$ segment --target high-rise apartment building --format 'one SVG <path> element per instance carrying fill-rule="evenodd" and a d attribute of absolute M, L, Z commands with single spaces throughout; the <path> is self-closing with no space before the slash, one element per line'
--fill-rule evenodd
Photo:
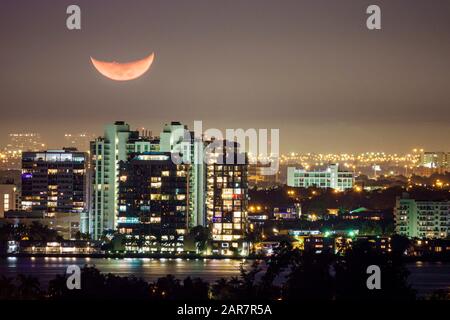
<path fill-rule="evenodd" d="M 148 139 L 141 138 L 138 131 L 131 131 L 129 125 L 122 121 L 118 121 L 113 124 L 107 125 L 105 129 L 104 136 L 92 141 L 90 145 L 91 161 L 91 165 L 93 176 L 92 181 L 93 182 L 91 208 L 89 218 L 89 230 L 94 239 L 98 239 L 105 231 L 117 229 L 118 216 L 119 161 L 128 161 L 128 158 L 132 153 L 153 151 L 159 149 L 159 142 Z"/>
<path fill-rule="evenodd" d="M 64 149 L 62 150 L 51 150 L 40 152 L 24 152 L 22 155 L 22 175 L 21 198 L 21 205 L 23 210 L 36 211 L 41 211 L 45 213 L 59 212 L 70 213 L 80 213 L 86 210 L 86 205 L 85 178 L 86 173 L 87 155 L 74 149 Z"/>
<path fill-rule="evenodd" d="M 188 131 L 187 127 L 179 122 L 171 122 L 170 124 L 166 124 L 160 134 L 160 151 L 179 155 L 184 164 L 189 164 L 189 169 L 188 173 L 189 179 L 189 217 L 188 221 L 189 227 L 194 227 L 198 225 L 206 226 L 205 209 L 205 165 L 203 161 L 204 141 L 195 137 L 193 132 Z"/>
<path fill-rule="evenodd" d="M 308 171 L 304 169 L 299 169 L 295 167 L 288 167 L 287 172 L 287 185 L 291 187 L 302 187 L 306 188 L 310 187 L 325 188 L 330 188 L 342 191 L 353 187 L 354 181 L 354 176 L 353 172 L 347 171 L 339 171 L 339 164 L 331 164 L 324 170 Z"/>
<path fill-rule="evenodd" d="M 129 160 L 120 162 L 119 185 L 119 201 L 118 232 L 125 235 L 126 250 L 145 252 L 169 252 L 174 253 L 183 251 L 184 237 L 188 228 L 188 198 L 189 182 L 188 173 L 189 165 L 181 164 L 175 164 L 171 159 L 171 153 L 151 152 L 132 155 Z"/>
<path fill-rule="evenodd" d="M 449 236 L 450 224 L 450 201 L 425 201 L 412 199 L 406 194 L 401 197 L 398 197 L 396 201 L 396 206 L 394 210 L 395 224 L 396 233 L 402 235 L 412 238 L 445 238 Z"/>
<path fill-rule="evenodd" d="M 248 181 L 248 160 L 245 152 L 240 152 L 237 143 L 222 143 L 222 163 L 219 156 L 210 158 L 208 163 L 204 162 L 205 141 L 197 137 L 179 122 L 173 122 L 164 126 L 159 140 L 140 137 L 138 131 L 131 131 L 129 125 L 120 121 L 106 128 L 104 137 L 97 139 L 91 143 L 92 168 L 93 172 L 92 208 L 89 220 L 90 233 L 97 240 L 105 230 L 117 230 L 127 236 L 127 246 L 129 250 L 153 251 L 181 251 L 185 232 L 196 225 L 208 226 L 211 230 L 215 252 L 220 254 L 245 253 L 247 249 L 245 238 L 247 223 Z M 235 159 L 229 164 L 227 159 L 231 155 Z M 243 163 L 238 163 L 237 158 L 244 159 Z"/>
<path fill-rule="evenodd" d="M 248 162 L 247 155 L 241 152 L 237 143 L 227 141 L 223 141 L 216 145 L 215 152 L 217 156 L 208 156 L 206 174 L 206 192 L 207 222 L 210 228 L 212 234 L 213 246 L 212 251 L 217 254 L 228 255 L 238 253 L 247 254 L 247 244 L 245 241 L 245 236 L 247 227 L 248 187 Z M 244 163 L 239 163 L 238 158 L 243 155 Z"/>

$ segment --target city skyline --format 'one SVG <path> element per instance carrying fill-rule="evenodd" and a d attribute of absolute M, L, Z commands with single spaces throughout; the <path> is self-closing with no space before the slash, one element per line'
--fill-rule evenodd
<path fill-rule="evenodd" d="M 99 131 L 94 133 L 83 130 L 79 130 L 79 132 L 69 132 L 61 131 L 61 133 L 44 135 L 38 132 L 31 132 L 19 131 L 7 133 L 0 138 L 0 152 L 16 145 L 12 139 L 13 136 L 30 136 L 35 135 L 38 137 L 34 143 L 37 147 L 27 148 L 21 151 L 34 151 L 57 150 L 74 147 L 81 151 L 87 151 L 89 143 L 102 135 L 102 129 L 113 122 L 104 124 Z M 310 149 L 301 148 L 301 145 L 294 145 L 280 150 L 280 155 L 288 156 L 292 154 L 303 155 L 311 154 L 320 155 L 347 155 L 376 154 L 380 154 L 405 156 L 417 152 L 446 152 L 450 147 L 446 146 L 439 148 L 432 148 L 416 143 L 411 142 L 410 146 L 404 146 L 388 148 L 379 147 L 381 148 L 362 147 L 357 150 L 349 150 L 344 147 L 341 149 L 331 148 L 331 150 L 323 147 L 319 149 L 314 148 Z M 150 135 L 158 139 L 160 131 L 164 125 L 174 121 L 168 121 L 161 124 L 160 128 L 137 127 L 130 123 L 131 129 L 145 135 Z M 192 126 L 187 125 L 189 129 Z"/>
<path fill-rule="evenodd" d="M 6 144 L 7 133 L 26 131 L 41 133 L 49 146 L 64 146 L 55 133 L 88 131 L 100 135 L 105 124 L 122 119 L 137 128 L 145 127 L 158 133 L 162 124 L 178 120 L 191 127 L 194 120 L 202 120 L 207 127 L 226 128 L 280 128 L 280 148 L 282 152 L 361 152 L 371 150 L 390 152 L 406 152 L 418 146 L 431 150 L 447 150 L 449 146 L 446 138 L 450 133 L 449 95 L 447 90 L 450 46 L 447 40 L 450 33 L 447 16 L 450 4 L 444 1 L 435 1 L 432 6 L 422 1 L 379 1 L 382 12 L 382 30 L 370 31 L 365 27 L 367 2 L 343 1 L 338 4 L 321 1 L 284 1 L 281 5 L 272 1 L 238 3 L 195 0 L 187 5 L 183 2 L 168 3 L 163 1 L 103 2 L 78 1 L 82 14 L 82 30 L 70 31 L 65 27 L 66 9 L 70 2 L 32 1 L 15 2 L 6 0 L 0 4 L 0 36 L 6 45 L 0 54 L 2 65 L 1 83 L 4 90 L 0 102 L 3 106 L 0 145 Z M 89 57 L 93 56 L 106 61 L 130 61 L 144 56 L 155 51 L 156 58 L 147 74 L 136 80 L 124 83 L 116 83 L 99 75 L 90 63 Z"/>
<path fill-rule="evenodd" d="M 419 306 L 431 301 L 427 314 L 436 309 L 436 301 L 450 301 L 450 63 L 450 0 L 170 0 L 1 0 L 0 5 L 0 107 L 0 301 L 15 301 L 35 315 L 42 304 L 47 316 L 60 303 L 92 303 L 102 317 L 130 315 L 141 307 L 169 318 L 198 318 L 264 316 L 287 318 L 310 306 L 316 314 L 329 309 L 335 317 L 341 308 L 347 318 L 356 312 L 348 305 L 390 303 L 405 311 L 404 301 Z"/>

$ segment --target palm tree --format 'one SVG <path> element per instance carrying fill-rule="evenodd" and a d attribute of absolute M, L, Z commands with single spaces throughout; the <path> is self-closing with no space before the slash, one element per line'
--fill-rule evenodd
<path fill-rule="evenodd" d="M 32 276 L 26 276 L 21 274 L 17 276 L 19 283 L 18 289 L 19 297 L 22 299 L 28 300 L 37 299 L 41 297 L 41 293 L 40 284 L 38 279 Z"/>

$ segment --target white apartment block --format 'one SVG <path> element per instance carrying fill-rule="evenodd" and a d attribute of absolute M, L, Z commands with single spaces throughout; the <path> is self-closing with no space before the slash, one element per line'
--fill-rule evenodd
<path fill-rule="evenodd" d="M 288 167 L 287 180 L 288 186 L 295 187 L 302 187 L 306 188 L 310 187 L 325 188 L 330 188 L 342 191 L 344 190 L 353 188 L 354 182 L 354 176 L 353 172 L 345 171 L 339 171 L 339 164 L 331 164 L 324 170 L 308 171 L 304 169 L 299 169 L 295 167 Z"/>
<path fill-rule="evenodd" d="M 401 198 L 397 198 L 396 205 L 394 210 L 396 233 L 402 235 L 412 238 L 425 238 L 434 239 L 445 238 L 449 236 L 450 216 L 450 201 L 421 201 L 410 199 L 406 194 Z"/>

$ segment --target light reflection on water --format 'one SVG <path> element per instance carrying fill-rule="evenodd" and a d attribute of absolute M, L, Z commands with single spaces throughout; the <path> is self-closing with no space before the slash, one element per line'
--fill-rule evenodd
<path fill-rule="evenodd" d="M 126 258 L 121 259 L 76 258 L 32 257 L 34 258 L 14 258 L 0 259 L 0 274 L 4 275 L 8 277 L 13 277 L 20 273 L 33 275 L 39 278 L 42 284 L 46 284 L 50 280 L 54 278 L 56 274 L 64 274 L 68 265 L 75 264 L 81 266 L 87 265 L 94 266 L 104 273 L 111 273 L 123 276 L 136 276 L 142 278 L 147 281 L 152 281 L 170 274 L 175 275 L 178 279 L 183 279 L 189 276 L 193 278 L 200 277 L 208 282 L 212 282 L 222 277 L 227 277 L 239 275 L 242 261 L 240 260 L 198 259 L 185 260 L 179 259 Z"/>
<path fill-rule="evenodd" d="M 250 265 L 252 261 L 225 259 L 192 259 L 188 260 L 178 259 L 130 258 L 120 259 L 78 258 L 34 257 L 20 258 L 10 257 L 5 259 L 0 259 L 0 274 L 9 277 L 14 277 L 19 274 L 32 275 L 39 278 L 42 285 L 46 286 L 49 280 L 53 279 L 57 274 L 64 274 L 68 265 L 75 264 L 81 266 L 85 265 L 94 266 L 104 273 L 111 273 L 121 276 L 135 276 L 148 281 L 152 281 L 170 274 L 179 279 L 183 279 L 189 276 L 193 278 L 200 278 L 211 283 L 223 277 L 239 276 L 241 264 Z M 438 289 L 450 289 L 450 263 L 415 262 L 407 265 L 411 273 L 409 281 L 420 294 L 426 294 Z"/>

